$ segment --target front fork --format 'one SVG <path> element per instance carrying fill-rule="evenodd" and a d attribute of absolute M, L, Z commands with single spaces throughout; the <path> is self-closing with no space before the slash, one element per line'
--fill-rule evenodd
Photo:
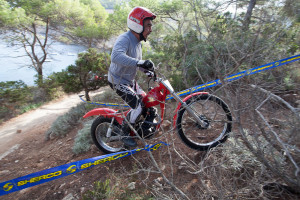
<path fill-rule="evenodd" d="M 203 120 L 198 116 L 196 114 L 197 112 L 195 111 L 182 100 L 172 89 L 168 87 L 169 86 L 164 84 L 165 87 L 169 90 L 171 94 L 174 98 L 176 101 L 180 102 L 183 107 L 184 108 L 185 108 L 188 113 L 197 121 L 197 123 L 201 125 L 201 127 L 206 128 L 210 127 L 209 126 L 209 123 L 208 123 Z"/>
<path fill-rule="evenodd" d="M 206 128 L 208 128 L 209 124 L 210 123 L 208 123 L 203 120 L 198 116 L 195 114 L 198 112 L 196 112 L 189 106 L 184 102 L 176 95 L 179 98 L 175 98 L 175 96 L 172 96 L 180 102 L 183 107 L 184 108 L 185 108 L 188 113 L 195 119 L 196 119 L 197 123 L 201 125 L 201 127 Z"/>
<path fill-rule="evenodd" d="M 111 134 L 114 122 L 115 118 L 113 116 L 112 119 L 107 131 L 106 136 L 108 138 L 112 137 L 111 136 Z"/>

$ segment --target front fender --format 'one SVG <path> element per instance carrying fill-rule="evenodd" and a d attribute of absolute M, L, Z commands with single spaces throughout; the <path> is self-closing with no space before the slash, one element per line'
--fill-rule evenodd
<path fill-rule="evenodd" d="M 90 111 L 83 116 L 83 118 L 86 118 L 92 116 L 102 116 L 108 118 L 115 118 L 119 124 L 122 124 L 123 119 L 124 121 L 124 116 L 126 116 L 128 114 L 129 110 L 124 112 L 116 112 L 118 111 L 113 109 L 107 108 L 97 108 Z"/>
<path fill-rule="evenodd" d="M 173 119 L 173 128 L 176 128 L 176 121 L 178 116 L 178 112 L 181 106 L 181 104 L 179 101 L 177 108 L 176 107 L 175 113 Z M 183 101 L 184 102 L 185 102 L 189 99 L 193 97 L 198 95 L 202 95 L 206 94 L 206 95 L 210 93 L 207 92 L 198 92 L 191 94 L 184 98 Z"/>
<path fill-rule="evenodd" d="M 107 117 L 111 117 L 116 115 L 113 115 L 117 112 L 116 110 L 107 108 L 97 108 L 95 109 L 94 109 L 90 111 L 83 116 L 83 118 L 86 118 L 92 116 L 99 115 Z"/>

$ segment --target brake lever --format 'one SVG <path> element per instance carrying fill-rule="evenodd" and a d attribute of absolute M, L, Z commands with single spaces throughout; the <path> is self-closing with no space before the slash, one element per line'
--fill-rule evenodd
<path fill-rule="evenodd" d="M 157 72 L 153 71 L 154 72 L 153 81 L 156 81 L 157 79 L 156 73 Z"/>

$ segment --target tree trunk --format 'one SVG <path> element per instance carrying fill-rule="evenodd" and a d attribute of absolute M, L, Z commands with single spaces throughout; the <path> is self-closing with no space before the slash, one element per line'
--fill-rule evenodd
<path fill-rule="evenodd" d="M 37 85 L 41 87 L 43 84 L 43 70 L 42 63 L 37 63 Z"/>
<path fill-rule="evenodd" d="M 244 18 L 243 25 L 243 30 L 245 31 L 249 30 L 249 27 L 251 20 L 253 10 L 256 4 L 256 0 L 250 0 L 247 10 L 246 14 Z"/>
<path fill-rule="evenodd" d="M 40 40 L 37 30 L 37 25 L 33 22 L 31 26 L 32 29 L 26 29 L 22 34 L 24 40 L 22 41 L 23 45 L 24 48 L 27 54 L 30 58 L 32 62 L 32 64 L 37 73 L 37 82 L 38 86 L 42 86 L 43 80 L 43 64 L 45 61 L 47 57 L 46 46 L 48 41 L 49 29 L 49 19 L 47 19 L 46 24 L 44 37 L 44 41 Z M 42 54 L 43 55 L 39 56 L 36 50 L 38 48 L 40 48 Z M 27 32 L 29 32 L 32 36 L 32 42 L 28 37 L 28 36 Z M 26 47 L 30 47 L 30 50 Z"/>
<path fill-rule="evenodd" d="M 87 101 L 90 101 L 89 92 L 89 91 L 86 87 L 85 90 L 85 96 Z"/>

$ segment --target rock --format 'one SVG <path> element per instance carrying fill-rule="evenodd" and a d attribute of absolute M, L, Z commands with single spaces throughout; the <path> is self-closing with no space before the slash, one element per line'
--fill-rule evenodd
<path fill-rule="evenodd" d="M 65 183 L 64 183 L 60 185 L 59 188 L 59 189 L 63 187 L 63 186 L 67 184 Z"/>
<path fill-rule="evenodd" d="M 188 165 L 184 162 L 181 162 L 179 167 L 178 168 L 178 169 L 182 169 L 186 167 Z"/>
<path fill-rule="evenodd" d="M 297 106 L 297 108 L 300 108 L 300 100 L 298 100 L 295 102 Z"/>
<path fill-rule="evenodd" d="M 0 171 L 0 176 L 7 174 L 11 171 L 8 170 L 2 170 L 4 171 Z"/>
<path fill-rule="evenodd" d="M 132 182 L 128 184 L 127 188 L 130 190 L 135 190 L 135 186 L 136 182 Z"/>
<path fill-rule="evenodd" d="M 63 200 L 75 200 L 76 199 L 71 192 L 70 194 L 69 194 L 62 199 Z"/>
<path fill-rule="evenodd" d="M 7 151 L 5 153 L 1 154 L 0 155 L 0 160 L 1 160 L 5 157 L 19 148 L 20 144 L 17 144 L 15 145 Z"/>
<path fill-rule="evenodd" d="M 19 134 L 23 131 L 21 130 L 17 130 L 16 133 Z"/>
<path fill-rule="evenodd" d="M 154 179 L 154 183 L 156 184 L 153 184 L 157 187 L 162 188 L 162 184 L 160 182 L 164 179 L 161 177 L 156 178 L 158 179 Z"/>
<path fill-rule="evenodd" d="M 168 120 L 164 120 L 163 124 L 161 125 L 165 128 L 169 128 L 170 127 L 172 123 Z"/>
<path fill-rule="evenodd" d="M 156 180 L 160 182 L 164 179 L 162 177 L 158 177 Z"/>
<path fill-rule="evenodd" d="M 24 194 L 28 192 L 33 188 L 31 187 L 23 189 L 20 191 L 19 192 L 19 193 Z"/>
<path fill-rule="evenodd" d="M 57 141 L 58 146 L 59 145 L 62 145 L 63 143 L 63 142 L 59 140 L 60 141 Z"/>
<path fill-rule="evenodd" d="M 273 125 L 274 127 L 279 128 L 284 128 L 286 124 L 286 122 L 284 120 L 273 118 L 272 117 L 269 121 L 269 123 Z"/>
<path fill-rule="evenodd" d="M 37 163 L 36 166 L 41 169 L 45 166 L 45 163 L 39 162 L 41 163 Z"/>
<path fill-rule="evenodd" d="M 57 137 L 56 136 L 55 134 L 51 132 L 49 135 L 49 139 L 52 140 L 53 140 Z"/>

